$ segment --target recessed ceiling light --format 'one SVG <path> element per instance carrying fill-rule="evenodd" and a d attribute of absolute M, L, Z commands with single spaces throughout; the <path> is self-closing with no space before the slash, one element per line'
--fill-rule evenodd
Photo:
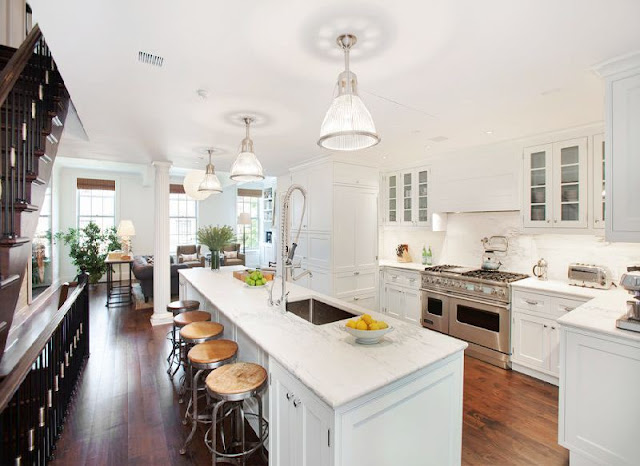
<path fill-rule="evenodd" d="M 489 135 L 493 134 L 493 131 L 489 130 L 484 132 Z"/>
<path fill-rule="evenodd" d="M 430 150 L 431 148 L 430 144 L 429 146 L 428 144 L 425 148 L 426 150 Z"/>
<path fill-rule="evenodd" d="M 442 142 L 448 140 L 448 137 L 442 136 L 439 136 L 431 138 L 428 139 L 434 142 Z"/>
<path fill-rule="evenodd" d="M 206 100 L 209 96 L 209 91 L 205 89 L 198 89 L 196 92 L 199 97 L 203 100 Z"/>
<path fill-rule="evenodd" d="M 387 159 L 387 156 L 382 156 L 382 159 Z"/>

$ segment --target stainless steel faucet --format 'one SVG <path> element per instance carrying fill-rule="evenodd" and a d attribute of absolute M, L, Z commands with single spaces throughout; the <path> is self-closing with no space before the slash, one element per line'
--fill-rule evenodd
<path fill-rule="evenodd" d="M 293 184 L 288 189 L 283 199 L 280 229 L 281 257 L 281 295 L 279 299 L 273 300 L 273 289 L 275 285 L 275 279 L 270 289 L 269 298 L 269 305 L 280 307 L 284 313 L 286 309 L 288 293 L 286 290 L 286 283 L 289 278 L 295 282 L 306 275 L 313 276 L 309 270 L 304 270 L 296 276 L 293 275 L 293 269 L 301 268 L 300 264 L 294 265 L 293 261 L 301 230 L 306 207 L 306 191 L 301 185 Z M 292 195 L 295 190 L 299 190 L 303 197 L 303 207 L 295 240 L 289 247 L 290 203 Z"/>

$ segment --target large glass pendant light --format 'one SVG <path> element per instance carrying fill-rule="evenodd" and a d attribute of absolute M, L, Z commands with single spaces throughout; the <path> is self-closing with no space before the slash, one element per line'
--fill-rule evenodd
<path fill-rule="evenodd" d="M 246 136 L 242 141 L 240 151 L 231 169 L 230 178 L 235 181 L 259 181 L 265 178 L 261 164 L 254 153 L 253 142 L 250 136 L 250 125 L 255 119 L 248 117 L 243 118 L 246 129 Z"/>
<path fill-rule="evenodd" d="M 215 168 L 211 161 L 212 153 L 215 151 L 212 149 L 208 149 L 207 151 L 209 155 L 209 162 L 206 167 L 205 175 L 202 181 L 199 186 L 198 191 L 201 192 L 207 192 L 215 194 L 222 193 L 222 187 L 220 182 L 215 172 Z"/>
<path fill-rule="evenodd" d="M 322 124 L 318 144 L 322 147 L 333 150 L 344 151 L 354 151 L 374 146 L 380 142 L 380 138 L 376 131 L 373 120 L 364 103 L 357 93 L 357 76 L 349 70 L 349 56 L 350 50 L 357 42 L 357 37 L 349 33 L 337 37 L 337 44 L 343 49 L 345 58 L 345 70 L 338 76 L 338 92 L 326 114 Z"/>

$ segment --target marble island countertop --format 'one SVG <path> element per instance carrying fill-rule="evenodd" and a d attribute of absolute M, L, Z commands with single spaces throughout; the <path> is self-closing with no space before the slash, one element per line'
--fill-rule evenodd
<path fill-rule="evenodd" d="M 369 312 L 375 320 L 385 320 L 394 330 L 386 335 L 379 344 L 368 346 L 356 344 L 354 338 L 341 328 L 345 321 L 321 325 L 314 325 L 291 313 L 284 313 L 268 305 L 268 288 L 250 289 L 232 276 L 232 271 L 243 267 L 228 267 L 218 273 L 205 268 L 182 269 L 178 272 L 201 294 L 254 341 L 259 346 L 313 391 L 331 407 L 336 408 L 405 377 L 464 350 L 468 345 L 464 342 L 396 319 L 385 314 Z M 289 302 L 315 297 L 335 306 L 359 314 L 366 312 L 364 308 L 288 283 Z M 276 282 L 275 295 L 280 290 Z"/>
<path fill-rule="evenodd" d="M 614 286 L 606 290 L 602 289 L 590 288 L 570 285 L 566 282 L 558 280 L 540 280 L 535 277 L 530 277 L 525 279 L 512 282 L 510 285 L 512 289 L 521 289 L 525 291 L 558 293 L 564 295 L 574 296 L 578 298 L 591 299 L 607 295 L 620 290 Z"/>

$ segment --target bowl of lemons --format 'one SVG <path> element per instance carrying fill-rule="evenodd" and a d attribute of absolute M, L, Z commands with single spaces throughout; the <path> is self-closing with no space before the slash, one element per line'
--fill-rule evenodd
<path fill-rule="evenodd" d="M 393 330 L 386 322 L 374 320 L 369 314 L 364 314 L 357 319 L 347 321 L 342 328 L 355 337 L 357 344 L 370 345 L 378 343 L 382 338 L 386 334 Z"/>
<path fill-rule="evenodd" d="M 268 280 L 263 275 L 261 271 L 257 270 L 253 270 L 248 273 L 245 279 L 245 284 L 250 288 L 260 288 L 266 286 Z"/>

